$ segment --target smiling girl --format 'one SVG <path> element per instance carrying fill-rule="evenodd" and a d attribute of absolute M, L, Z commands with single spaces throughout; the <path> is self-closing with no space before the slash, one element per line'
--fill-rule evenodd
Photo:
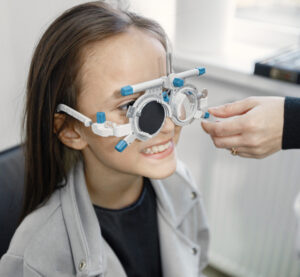
<path fill-rule="evenodd" d="M 135 141 L 120 154 L 113 148 L 120 139 L 115 137 L 101 137 L 93 133 L 91 129 L 64 113 L 56 113 L 56 107 L 63 103 L 95 121 L 98 111 L 105 112 L 107 119 L 120 124 L 127 123 L 126 110 L 142 93 L 122 97 L 119 90 L 125 85 L 143 82 L 166 75 L 166 36 L 162 28 L 153 21 L 129 12 L 119 10 L 99 1 L 79 5 L 67 11 L 54 21 L 40 40 L 33 57 L 28 78 L 26 116 L 26 186 L 22 222 L 12 240 L 8 251 L 2 258 L 0 264 L 0 276 L 53 276 L 57 277 L 70 276 L 166 276 L 201 276 L 207 261 L 208 230 L 201 197 L 187 169 L 176 157 L 175 149 L 181 129 L 167 117 L 158 135 L 146 141 Z"/>

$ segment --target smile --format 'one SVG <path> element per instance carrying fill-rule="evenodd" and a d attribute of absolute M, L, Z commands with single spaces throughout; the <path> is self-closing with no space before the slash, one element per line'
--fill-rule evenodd
<path fill-rule="evenodd" d="M 167 142 L 167 143 L 159 145 L 157 145 L 150 147 L 147 148 L 142 150 L 143 153 L 148 154 L 155 154 L 163 152 L 172 146 L 172 142 L 170 141 Z"/>

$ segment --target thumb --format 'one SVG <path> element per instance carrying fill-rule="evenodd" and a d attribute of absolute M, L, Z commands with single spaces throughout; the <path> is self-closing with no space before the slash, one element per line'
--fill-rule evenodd
<path fill-rule="evenodd" d="M 249 98 L 242 100 L 215 107 L 212 107 L 208 109 L 209 113 L 217 117 L 224 118 L 240 115 L 244 114 L 246 113 L 257 105 L 256 101 L 250 98 Z"/>

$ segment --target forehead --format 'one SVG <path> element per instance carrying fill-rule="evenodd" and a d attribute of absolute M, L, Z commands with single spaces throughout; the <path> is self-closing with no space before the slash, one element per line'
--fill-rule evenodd
<path fill-rule="evenodd" d="M 103 100 L 111 99 L 111 97 L 117 97 L 120 91 L 121 87 L 128 85 L 146 81 L 160 77 L 166 74 L 166 55 L 165 50 L 162 44 L 154 35 L 149 32 L 143 31 L 136 28 L 130 28 L 125 32 L 111 37 L 99 42 L 92 43 L 85 48 L 83 52 L 83 64 L 80 71 L 81 87 L 82 89 L 79 98 L 84 98 L 87 100 L 80 99 L 79 106 L 85 105 L 88 101 L 90 97 L 99 97 Z"/>

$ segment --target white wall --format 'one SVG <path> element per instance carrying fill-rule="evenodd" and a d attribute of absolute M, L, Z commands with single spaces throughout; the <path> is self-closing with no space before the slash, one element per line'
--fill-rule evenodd
<path fill-rule="evenodd" d="M 64 10 L 78 3 L 87 1 L 66 0 L 62 1 L 57 0 L 47 1 L 33 0 L 21 1 L 1 0 L 0 5 L 0 35 L 1 39 L 0 44 L 0 74 L 1 78 L 0 85 L 0 128 L 1 132 L 0 141 L 0 150 L 14 145 L 20 142 L 20 132 L 24 103 L 26 80 L 32 53 L 37 42 L 42 33 L 52 20 L 60 14 Z"/>

